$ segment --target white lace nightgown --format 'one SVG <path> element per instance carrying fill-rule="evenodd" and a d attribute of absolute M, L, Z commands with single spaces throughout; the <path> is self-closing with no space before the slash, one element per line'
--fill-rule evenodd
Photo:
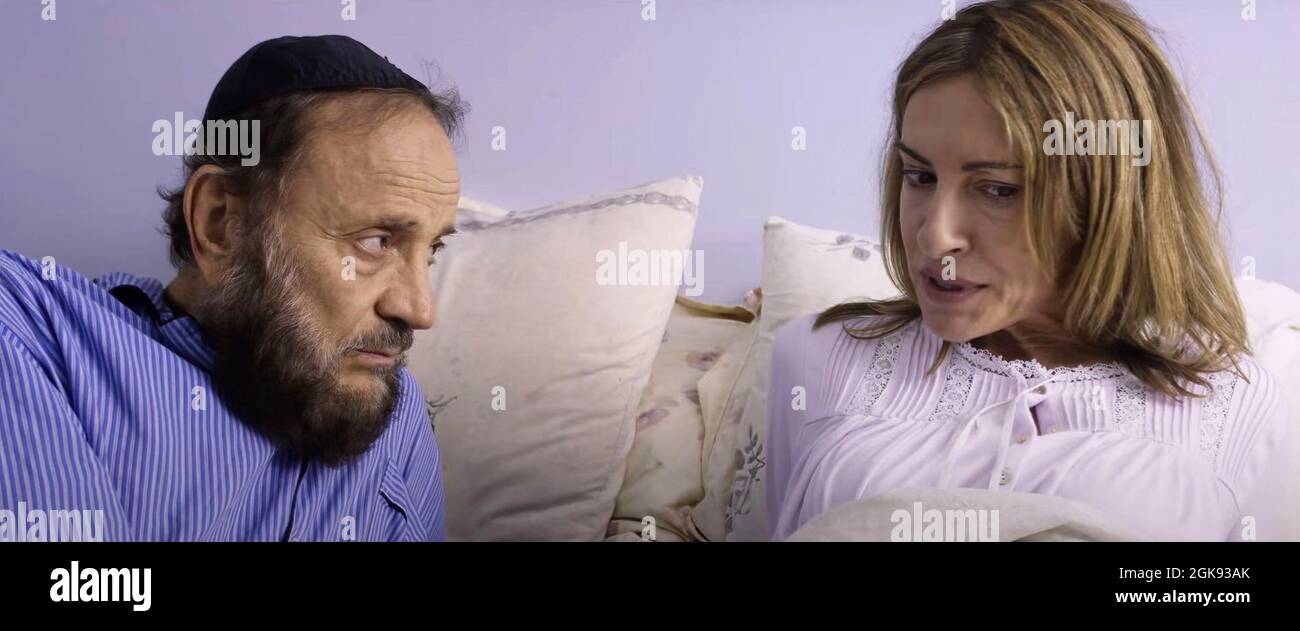
<path fill-rule="evenodd" d="M 1061 496 L 1091 504 L 1154 540 L 1229 540 L 1239 538 L 1244 517 L 1267 521 L 1276 502 L 1247 501 L 1274 481 L 1268 480 L 1281 456 L 1285 426 L 1281 395 L 1271 375 L 1247 357 L 1241 363 L 1249 382 L 1230 372 L 1212 374 L 1213 392 L 1209 397 L 1178 400 L 1149 390 L 1117 363 L 1048 370 L 1034 361 L 1008 361 L 967 344 L 955 344 L 936 372 L 926 374 L 943 342 L 918 320 L 882 339 L 860 340 L 848 336 L 837 322 L 813 332 L 811 315 L 783 326 L 775 338 L 769 406 L 768 511 L 772 538 L 783 539 L 810 519 L 842 503 L 878 495 L 899 487 L 942 486 L 986 488 Z M 806 410 L 793 410 L 786 395 L 795 385 L 806 388 Z"/>

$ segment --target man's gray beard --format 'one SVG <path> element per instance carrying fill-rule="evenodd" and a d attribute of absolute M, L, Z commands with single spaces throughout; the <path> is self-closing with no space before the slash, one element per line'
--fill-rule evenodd
<path fill-rule="evenodd" d="M 392 368 L 374 369 L 384 386 L 381 393 L 345 390 L 340 381 L 341 362 L 350 347 L 397 347 L 405 351 L 412 343 L 411 328 L 392 322 L 385 329 L 340 347 L 324 335 L 297 288 L 299 271 L 271 220 L 266 227 L 242 238 L 231 267 L 201 301 L 198 311 L 209 343 L 216 353 L 212 375 L 218 394 L 242 421 L 303 456 L 335 467 L 366 452 L 386 428 L 397 397 L 401 362 Z"/>

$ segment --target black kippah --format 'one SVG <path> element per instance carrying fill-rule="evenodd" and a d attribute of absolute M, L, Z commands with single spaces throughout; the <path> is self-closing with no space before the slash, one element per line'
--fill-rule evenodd
<path fill-rule="evenodd" d="M 270 98 L 292 92 L 331 89 L 363 88 L 404 88 L 425 91 L 427 87 L 363 44 L 341 34 L 305 37 L 285 36 L 261 42 L 244 53 L 225 73 L 214 88 L 204 115 L 205 120 L 230 118 L 249 107 Z"/>

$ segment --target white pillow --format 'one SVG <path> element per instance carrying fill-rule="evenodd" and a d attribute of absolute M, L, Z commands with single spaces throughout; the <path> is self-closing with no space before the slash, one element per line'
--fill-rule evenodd
<path fill-rule="evenodd" d="M 493 205 L 470 198 L 462 195 L 459 200 L 458 207 L 458 216 L 464 216 L 467 212 L 473 214 L 492 217 L 504 216 L 508 214 L 506 210 Z"/>
<path fill-rule="evenodd" d="M 440 407 L 434 426 L 443 462 L 449 540 L 603 540 L 620 486 L 635 427 L 635 412 L 678 289 L 661 276 L 618 276 L 640 284 L 597 282 L 612 253 L 625 262 L 622 252 L 685 251 L 691 244 L 702 179 L 688 176 L 535 210 L 494 216 L 469 211 L 458 213 L 458 234 L 450 238 L 433 269 L 437 320 L 432 330 L 417 334 L 409 366 L 429 400 Z"/>
<path fill-rule="evenodd" d="M 717 407 L 724 418 L 714 420 L 718 428 L 706 465 L 706 497 L 693 513 L 693 521 L 704 536 L 712 540 L 722 539 L 744 541 L 767 540 L 765 488 L 766 401 L 770 370 L 772 340 L 778 328 L 797 316 L 820 311 L 849 300 L 892 298 L 900 293 L 886 274 L 879 243 L 864 236 L 807 227 L 773 216 L 765 226 L 762 278 L 762 305 L 759 320 L 734 388 L 724 396 L 724 402 Z M 739 412 L 738 423 L 725 417 Z"/>

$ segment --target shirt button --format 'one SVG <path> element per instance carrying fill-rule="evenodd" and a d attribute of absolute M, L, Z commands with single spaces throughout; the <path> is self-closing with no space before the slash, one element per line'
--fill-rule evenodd
<path fill-rule="evenodd" d="M 1029 437 L 1027 436 L 1021 436 L 1021 437 L 1017 439 L 1017 443 L 1022 444 L 1026 443 L 1029 439 Z"/>
<path fill-rule="evenodd" d="M 1010 482 L 1011 475 L 1011 471 L 1008 467 L 1002 470 L 1000 477 L 999 484 L 1005 486 Z"/>

